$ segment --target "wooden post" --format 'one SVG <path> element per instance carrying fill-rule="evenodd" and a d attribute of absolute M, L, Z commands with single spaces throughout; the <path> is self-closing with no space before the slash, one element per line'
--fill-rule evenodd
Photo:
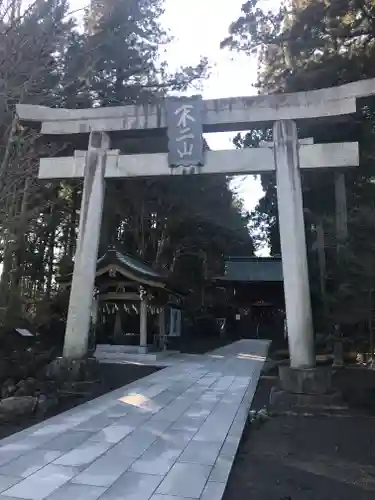
<path fill-rule="evenodd" d="M 114 325 L 113 336 L 114 340 L 119 339 L 122 333 L 122 326 L 121 315 L 120 310 L 118 304 L 117 307 L 116 312 Z"/>
<path fill-rule="evenodd" d="M 145 290 L 141 288 L 140 293 L 140 299 L 141 297 L 140 304 L 140 340 L 139 353 L 147 353 L 147 295 Z"/>
<path fill-rule="evenodd" d="M 165 337 L 166 333 L 165 328 L 165 309 L 163 306 L 160 310 L 159 315 L 159 344 L 163 346 L 162 347 L 164 350 L 166 347 Z"/>

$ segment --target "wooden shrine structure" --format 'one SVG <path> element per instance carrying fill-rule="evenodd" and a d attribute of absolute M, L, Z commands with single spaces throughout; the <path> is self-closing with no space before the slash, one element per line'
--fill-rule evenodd
<path fill-rule="evenodd" d="M 91 316 L 97 342 L 104 343 L 139 346 L 138 352 L 144 353 L 150 350 L 167 348 L 169 337 L 179 338 L 181 334 L 181 313 L 183 298 L 185 293 L 171 284 L 167 277 L 140 260 L 126 253 L 121 252 L 114 248 L 110 248 L 97 262 L 92 312 Z M 59 277 L 60 286 L 65 288 L 71 286 L 72 274 Z"/>
<path fill-rule="evenodd" d="M 226 257 L 224 275 L 213 278 L 212 282 L 217 288 L 225 291 L 226 302 L 225 310 L 222 306 L 221 315 L 222 321 L 225 320 L 227 334 L 231 335 L 235 338 L 258 338 L 263 337 L 273 340 L 283 341 L 283 325 L 285 314 L 285 306 L 283 284 L 283 277 L 281 257 L 232 257 Z"/>

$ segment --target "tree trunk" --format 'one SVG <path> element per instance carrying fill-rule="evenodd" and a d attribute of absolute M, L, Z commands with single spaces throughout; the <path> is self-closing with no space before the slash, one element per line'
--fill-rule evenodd
<path fill-rule="evenodd" d="M 7 324 L 13 326 L 14 321 L 15 321 L 22 316 L 22 289 L 21 282 L 24 271 L 24 263 L 26 251 L 26 237 L 28 222 L 28 204 L 30 191 L 31 179 L 29 176 L 25 181 L 19 217 L 19 221 L 17 226 L 15 239 L 16 239 L 14 256 L 15 260 L 14 272 L 12 274 L 10 289 L 10 298 L 9 305 L 6 316 L 7 316 Z"/>
<path fill-rule="evenodd" d="M 167 234 L 167 230 L 166 223 L 161 234 L 161 236 L 157 244 L 157 249 L 155 259 L 155 268 L 157 269 L 161 268 L 161 261 L 163 253 L 169 242 L 169 238 Z"/>
<path fill-rule="evenodd" d="M 345 181 L 345 174 L 341 173 L 335 173 L 335 193 L 336 215 L 336 234 L 338 245 L 338 252 L 340 249 L 341 245 L 347 241 L 348 235 L 347 212 L 346 186 Z"/>
<path fill-rule="evenodd" d="M 0 280 L 0 299 L 1 317 L 1 321 L 4 325 L 9 298 L 10 287 L 13 262 L 14 240 L 14 235 L 10 233 L 9 226 L 10 226 L 9 222 L 14 218 L 16 211 L 16 202 L 14 193 L 9 196 L 8 200 L 9 200 L 5 207 L 5 211 L 7 214 L 7 221 L 8 228 L 3 230 L 4 249 L 2 274 Z"/>
<path fill-rule="evenodd" d="M 51 297 L 51 291 L 52 281 L 54 269 L 54 254 L 55 240 L 57 224 L 54 223 L 51 228 L 48 240 L 48 245 L 46 254 L 47 260 L 47 274 L 46 278 L 45 297 L 48 301 Z"/>
<path fill-rule="evenodd" d="M 368 359 L 369 365 L 373 368 L 375 367 L 374 362 L 374 338 L 373 329 L 374 331 L 373 316 L 374 313 L 373 308 L 374 308 L 373 299 L 374 290 L 370 287 L 369 298 L 369 311 L 368 318 L 369 340 L 369 355 Z"/>
<path fill-rule="evenodd" d="M 339 268 L 343 265 L 342 248 L 346 244 L 348 237 L 347 208 L 346 186 L 344 173 L 335 173 L 335 195 L 336 217 L 336 221 L 337 263 Z M 343 343 L 341 325 L 337 325 L 337 334 L 335 340 L 335 342 Z M 339 285 L 337 277 L 336 278 L 336 285 L 338 288 Z"/>
<path fill-rule="evenodd" d="M 3 157 L 0 167 L 0 190 L 2 190 L 4 186 L 4 178 L 7 171 L 12 149 L 12 140 L 16 133 L 17 129 L 18 118 L 16 114 L 14 114 L 10 128 L 6 146 Z"/>
<path fill-rule="evenodd" d="M 12 267 L 12 256 L 13 258 L 12 244 L 9 240 L 8 236 L 6 236 L 5 241 L 5 245 L 3 261 L 3 267 L 1 276 L 0 281 L 0 321 L 3 323 L 5 320 L 5 315 L 9 297 L 9 291 L 10 275 Z"/>
<path fill-rule="evenodd" d="M 145 258 L 145 226 L 144 221 L 145 223 L 145 217 L 144 202 L 142 202 L 140 213 L 140 219 L 139 223 L 140 231 L 138 249 L 138 253 L 142 259 Z"/>
<path fill-rule="evenodd" d="M 26 248 L 26 235 L 28 224 L 28 204 L 30 191 L 31 179 L 29 176 L 25 181 L 24 188 L 21 205 L 19 222 L 17 230 L 16 243 L 16 268 L 15 279 L 14 283 L 15 287 L 19 287 L 20 283 L 23 273 L 23 266 L 25 258 Z"/>
<path fill-rule="evenodd" d="M 79 206 L 79 202 L 78 198 L 77 187 L 74 187 L 72 194 L 72 210 L 70 224 L 69 240 L 68 249 L 68 257 L 73 260 L 75 252 L 77 235 L 76 237 L 77 214 L 77 211 Z"/>
<path fill-rule="evenodd" d="M 328 325 L 328 313 L 329 315 L 328 307 L 326 287 L 326 260 L 325 241 L 323 221 L 321 218 L 316 225 L 317 243 L 318 263 L 319 267 L 320 287 L 320 291 L 323 308 L 323 323 L 324 327 Z"/>

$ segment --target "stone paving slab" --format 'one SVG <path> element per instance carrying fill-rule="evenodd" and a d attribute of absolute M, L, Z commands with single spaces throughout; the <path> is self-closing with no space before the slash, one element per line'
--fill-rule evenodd
<path fill-rule="evenodd" d="M 77 500 L 180 500 L 184 499 L 221 500 L 239 444 L 269 345 L 267 341 L 241 340 L 205 355 L 181 357 L 168 367 L 135 382 L 52 418 L 0 441 L 0 500 L 63 500 L 73 498 Z"/>

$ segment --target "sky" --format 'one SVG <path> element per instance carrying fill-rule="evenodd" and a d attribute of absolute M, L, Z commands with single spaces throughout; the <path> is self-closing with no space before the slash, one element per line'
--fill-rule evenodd
<path fill-rule="evenodd" d="M 239 17 L 244 0 L 165 0 L 165 13 L 162 19 L 163 25 L 170 30 L 174 40 L 166 50 L 166 58 L 171 69 L 179 67 L 183 65 L 196 64 L 202 56 L 208 57 L 212 70 L 209 79 L 203 83 L 203 97 L 207 99 L 212 98 L 220 98 L 255 95 L 256 91 L 253 86 L 255 82 L 257 73 L 257 62 L 255 57 L 251 57 L 231 51 L 220 49 L 220 42 L 227 36 L 229 25 Z M 241 177 L 236 179 L 233 183 L 233 187 L 242 199 L 246 210 L 252 210 L 263 193 L 261 186 L 260 179 L 253 176 Z M 233 149 L 232 139 L 234 134 L 218 134 L 210 134 L 206 137 L 211 149 Z"/>

